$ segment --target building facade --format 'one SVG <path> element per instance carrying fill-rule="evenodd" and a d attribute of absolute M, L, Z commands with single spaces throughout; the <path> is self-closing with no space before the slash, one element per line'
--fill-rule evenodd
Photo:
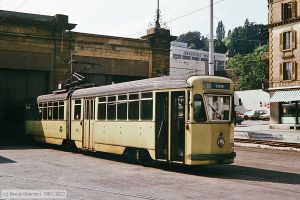
<path fill-rule="evenodd" d="M 256 89 L 258 90 L 249 90 L 239 91 L 235 91 L 234 94 L 235 111 L 244 114 L 246 111 L 263 109 L 268 110 L 270 105 L 269 106 L 270 95 L 269 93 L 260 89 Z"/>
<path fill-rule="evenodd" d="M 200 50 L 190 49 L 188 48 L 188 44 L 186 43 L 174 41 L 172 42 L 171 42 L 170 65 L 170 75 L 194 74 L 203 75 L 207 75 L 208 73 L 208 64 L 209 52 Z M 214 57 L 215 59 L 215 72 L 217 72 L 224 71 L 226 67 L 226 61 L 227 59 L 226 54 L 215 53 Z"/>
<path fill-rule="evenodd" d="M 76 24 L 70 23 L 67 15 L 58 15 L 52 16 L 40 15 L 7 11 L 0 10 L 0 18 L 2 19 L 0 25 L 0 124 L 1 128 L 0 135 L 0 140 L 5 138 L 10 139 L 18 138 L 23 133 L 24 113 L 24 106 L 26 100 L 34 98 L 39 95 L 51 92 L 57 89 L 57 84 L 66 83 L 71 76 L 71 67 L 69 63 L 71 59 L 97 62 L 98 66 L 82 71 L 84 75 L 97 85 L 102 85 L 164 75 L 169 75 L 169 70 L 170 42 L 176 38 L 171 36 L 169 30 L 161 28 L 153 28 L 148 30 L 147 35 L 142 38 L 137 39 L 81 33 L 71 31 L 75 28 Z M 86 66 L 77 65 L 76 71 L 80 73 Z"/>
<path fill-rule="evenodd" d="M 298 128 L 300 121 L 300 72 L 299 68 L 300 60 L 300 9 L 300 0 L 268 0 L 269 18 L 269 90 L 271 97 L 270 101 L 271 105 L 271 127 L 276 128 Z"/>

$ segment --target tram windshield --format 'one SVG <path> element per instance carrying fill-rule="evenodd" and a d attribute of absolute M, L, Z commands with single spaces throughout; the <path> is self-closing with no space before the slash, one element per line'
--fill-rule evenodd
<path fill-rule="evenodd" d="M 229 121 L 231 116 L 231 96 L 227 95 L 205 95 L 206 106 L 207 110 L 208 119 L 211 121 Z"/>

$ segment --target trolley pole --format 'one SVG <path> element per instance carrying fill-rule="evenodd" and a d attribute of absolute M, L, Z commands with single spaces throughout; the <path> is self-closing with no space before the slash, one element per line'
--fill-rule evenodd
<path fill-rule="evenodd" d="M 210 11 L 210 35 L 209 52 L 209 75 L 214 75 L 214 31 L 213 14 L 213 0 L 211 0 Z"/>

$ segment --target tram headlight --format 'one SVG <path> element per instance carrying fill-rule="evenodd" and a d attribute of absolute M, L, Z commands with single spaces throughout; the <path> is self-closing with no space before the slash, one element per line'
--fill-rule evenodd
<path fill-rule="evenodd" d="M 219 133 L 219 138 L 218 136 L 217 143 L 220 148 L 221 148 L 225 145 L 225 141 L 223 135 L 223 133 Z"/>

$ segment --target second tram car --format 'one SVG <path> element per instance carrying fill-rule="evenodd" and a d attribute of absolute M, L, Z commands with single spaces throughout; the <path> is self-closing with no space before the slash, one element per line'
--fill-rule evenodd
<path fill-rule="evenodd" d="M 233 130 L 234 126 L 233 117 L 233 83 L 230 79 L 213 76 L 190 76 L 174 77 L 168 76 L 97 87 L 85 88 L 58 93 L 39 96 L 36 104 L 27 105 L 28 120 L 26 122 L 26 133 L 37 141 L 60 145 L 64 142 L 73 142 L 79 148 L 90 151 L 98 151 L 132 156 L 139 160 L 148 157 L 154 160 L 160 160 L 191 165 L 203 165 L 223 163 L 227 164 L 233 163 L 235 155 L 234 149 Z"/>

